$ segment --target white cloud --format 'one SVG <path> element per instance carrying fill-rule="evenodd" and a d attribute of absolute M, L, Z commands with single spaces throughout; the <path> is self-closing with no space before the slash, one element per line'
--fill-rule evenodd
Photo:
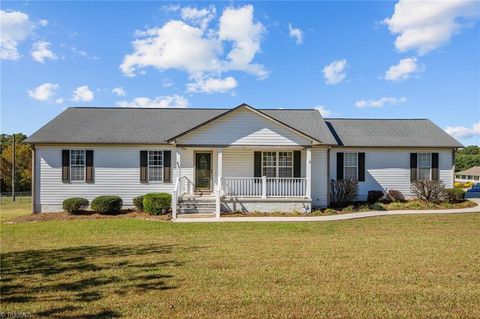
<path fill-rule="evenodd" d="M 93 100 L 94 98 L 94 93 L 90 90 L 88 86 L 79 86 L 81 87 L 77 87 L 73 93 L 72 100 L 76 102 L 89 102 Z"/>
<path fill-rule="evenodd" d="M 195 25 L 201 26 L 201 29 L 205 29 L 208 25 L 210 21 L 214 19 L 216 14 L 216 7 L 212 5 L 206 8 L 198 9 L 194 7 L 183 7 L 181 10 L 181 16 L 184 21 L 190 22 Z"/>
<path fill-rule="evenodd" d="M 415 50 L 420 54 L 425 54 L 448 43 L 452 36 L 462 28 L 472 25 L 472 20 L 478 17 L 478 2 L 469 0 L 437 1 L 419 1 L 401 0 L 396 3 L 393 16 L 382 21 L 389 27 L 390 32 L 397 35 L 395 42 L 396 48 L 401 52 L 411 50 Z"/>
<path fill-rule="evenodd" d="M 293 28 L 290 22 L 288 26 L 289 30 L 289 35 L 293 38 L 294 38 L 297 45 L 299 45 L 303 43 L 303 31 L 298 28 Z"/>
<path fill-rule="evenodd" d="M 88 53 L 83 50 L 81 50 L 76 47 L 72 45 L 71 47 L 70 45 L 70 50 L 72 53 L 91 59 L 96 60 L 100 59 L 97 56 L 88 54 Z"/>
<path fill-rule="evenodd" d="M 332 84 L 330 85 L 336 84 L 341 82 L 345 79 L 346 75 L 345 69 L 347 64 L 347 62 L 344 58 L 343 60 L 337 60 L 325 66 L 322 71 L 324 75 L 327 84 Z"/>
<path fill-rule="evenodd" d="M 63 104 L 64 100 L 63 98 L 57 98 L 55 101 L 55 103 L 59 104 Z"/>
<path fill-rule="evenodd" d="M 219 92 L 224 93 L 228 91 L 237 87 L 237 81 L 232 77 L 228 77 L 224 79 L 208 78 L 210 79 L 200 79 L 193 83 L 187 84 L 187 92 L 199 92 L 210 93 Z"/>
<path fill-rule="evenodd" d="M 23 41 L 33 32 L 35 26 L 30 20 L 28 15 L 19 11 L 8 11 L 0 10 L 0 59 L 11 60 L 18 60 L 20 57 L 17 47 Z"/>
<path fill-rule="evenodd" d="M 252 5 L 246 5 L 239 8 L 230 7 L 224 10 L 220 19 L 219 31 L 218 32 L 220 40 L 227 41 L 231 41 L 233 46 L 232 50 L 228 54 L 228 60 L 226 69 L 244 71 L 255 75 L 260 78 L 266 78 L 268 74 L 263 65 L 251 63 L 255 56 L 260 50 L 260 41 L 265 29 L 263 25 L 259 22 L 254 22 L 254 9 Z"/>
<path fill-rule="evenodd" d="M 45 41 L 38 41 L 33 44 L 31 52 L 31 55 L 34 60 L 40 63 L 44 63 L 46 59 L 54 60 L 59 58 L 49 49 L 50 43 Z"/>
<path fill-rule="evenodd" d="M 118 96 L 125 96 L 126 94 L 125 90 L 121 87 L 117 87 L 112 90 L 112 93 L 116 94 Z"/>
<path fill-rule="evenodd" d="M 162 80 L 162 86 L 165 87 L 171 87 L 173 84 L 172 80 L 168 79 L 170 78 L 166 78 Z"/>
<path fill-rule="evenodd" d="M 58 84 L 49 83 L 45 83 L 31 90 L 28 90 L 28 95 L 32 98 L 39 101 L 49 101 L 56 93 L 57 87 L 58 89 Z"/>
<path fill-rule="evenodd" d="M 268 75 L 263 65 L 252 63 L 253 59 L 260 50 L 260 43 L 264 28 L 260 22 L 254 22 L 253 13 L 253 6 L 248 5 L 238 8 L 229 7 L 224 10 L 219 20 L 218 30 L 196 26 L 214 17 L 214 6 L 206 9 L 182 8 L 182 16 L 187 21 L 172 20 L 160 27 L 152 28 L 145 31 L 136 31 L 137 39 L 132 42 L 134 52 L 126 55 L 120 67 L 121 71 L 127 76 L 135 76 L 139 70 L 149 67 L 154 67 L 162 71 L 168 69 L 176 69 L 186 71 L 190 78 L 194 80 L 205 78 L 217 77 L 224 72 L 235 70 L 253 74 L 259 78 L 264 78 Z M 232 47 L 228 53 L 224 52 L 224 47 Z"/>
<path fill-rule="evenodd" d="M 40 19 L 42 20 L 39 20 L 38 24 L 41 26 L 47 26 L 49 24 L 48 20 L 44 19 Z"/>
<path fill-rule="evenodd" d="M 381 98 L 376 100 L 372 99 L 366 100 L 360 100 L 355 102 L 355 105 L 359 108 L 365 108 L 369 107 L 378 108 L 382 107 L 385 105 L 398 105 L 398 104 L 406 102 L 408 100 L 404 97 L 397 98 L 395 97 L 383 97 Z"/>
<path fill-rule="evenodd" d="M 416 73 L 420 71 L 420 67 L 417 63 L 417 58 L 407 58 L 400 60 L 398 64 L 390 67 L 386 72 L 384 78 L 390 81 L 400 81 L 408 79 L 412 75 L 410 74 Z"/>
<path fill-rule="evenodd" d="M 314 108 L 319 111 L 323 118 L 324 117 L 328 117 L 332 115 L 333 113 L 333 112 L 327 109 L 326 108 L 325 106 L 321 105 L 317 106 Z"/>
<path fill-rule="evenodd" d="M 121 107 L 145 107 L 168 108 L 184 108 L 188 107 L 188 100 L 182 96 L 176 95 L 171 96 L 161 96 L 154 99 L 151 99 L 147 97 L 139 97 L 135 98 L 131 101 L 120 101 L 116 104 Z"/>
<path fill-rule="evenodd" d="M 471 128 L 467 127 L 463 127 L 459 126 L 455 127 L 446 127 L 445 130 L 446 132 L 455 138 L 462 139 L 464 139 L 474 137 L 480 137 L 480 121 L 477 121 L 479 122 L 473 124 Z"/>

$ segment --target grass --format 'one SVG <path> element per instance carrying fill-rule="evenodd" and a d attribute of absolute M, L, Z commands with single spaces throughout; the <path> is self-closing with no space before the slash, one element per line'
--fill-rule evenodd
<path fill-rule="evenodd" d="M 127 219 L 52 221 L 1 225 L 1 313 L 24 312 L 34 317 L 67 318 L 226 318 L 254 318 L 265 317 L 290 318 L 480 318 L 480 214 L 449 215 L 394 216 L 337 222 L 315 223 L 256 223 L 180 224 Z"/>
<path fill-rule="evenodd" d="M 19 216 L 31 214 L 32 209 L 31 206 L 31 197 L 20 197 L 16 198 L 16 202 L 13 202 L 11 197 L 6 197 L 1 199 L 0 206 L 0 223 L 14 218 Z"/>

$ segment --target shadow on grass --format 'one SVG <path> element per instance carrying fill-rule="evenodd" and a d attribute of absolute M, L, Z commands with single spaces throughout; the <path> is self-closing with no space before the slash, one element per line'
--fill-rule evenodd
<path fill-rule="evenodd" d="M 107 245 L 109 246 L 85 246 L 48 250 L 35 250 L 7 253 L 1 255 L 1 302 L 5 305 L 12 304 L 19 308 L 22 304 L 31 303 L 40 304 L 44 310 L 37 312 L 35 316 L 59 318 L 113 318 L 121 316 L 113 309 L 103 309 L 92 313 L 89 306 L 90 302 L 101 302 L 115 294 L 120 296 L 129 293 L 144 293 L 150 291 L 162 291 L 176 288 L 173 276 L 167 273 L 171 267 L 181 267 L 184 263 L 174 258 L 176 252 L 188 250 L 199 250 L 199 247 L 184 248 L 173 245 L 154 245 L 126 246 Z"/>

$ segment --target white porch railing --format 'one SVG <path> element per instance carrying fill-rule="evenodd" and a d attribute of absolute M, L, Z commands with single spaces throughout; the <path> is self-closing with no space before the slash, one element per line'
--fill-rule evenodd
<path fill-rule="evenodd" d="M 303 198 L 307 197 L 307 178 L 286 178 L 282 177 L 272 178 L 264 176 L 260 178 L 256 177 L 222 177 L 222 194 L 225 196 L 250 197 L 259 197 L 263 198 L 274 197 L 298 197 Z"/>
<path fill-rule="evenodd" d="M 172 193 L 172 218 L 176 220 L 177 214 L 178 198 L 188 193 L 193 193 L 194 189 L 194 185 L 193 183 L 188 177 L 184 176 L 180 176 L 176 178 L 175 183 L 174 190 Z"/>

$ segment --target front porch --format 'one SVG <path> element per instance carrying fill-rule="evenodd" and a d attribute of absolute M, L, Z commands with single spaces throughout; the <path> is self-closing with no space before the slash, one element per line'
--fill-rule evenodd
<path fill-rule="evenodd" d="M 251 148 L 228 147 L 226 148 L 184 148 L 176 153 L 176 177 L 172 200 L 173 219 L 179 214 L 191 212 L 206 213 L 210 212 L 214 217 L 220 217 L 221 211 L 298 211 L 308 213 L 311 209 L 311 147 L 297 147 L 283 148 L 273 147 Z M 208 154 L 213 155 L 204 157 L 208 160 L 199 161 L 197 154 Z M 188 167 L 187 163 L 192 163 L 192 167 Z"/>

